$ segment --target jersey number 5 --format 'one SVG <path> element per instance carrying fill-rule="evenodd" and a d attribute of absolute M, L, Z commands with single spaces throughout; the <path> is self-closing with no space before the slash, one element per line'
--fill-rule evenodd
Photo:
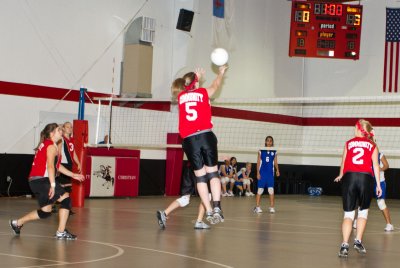
<path fill-rule="evenodd" d="M 364 163 L 362 158 L 364 154 L 364 149 L 360 148 L 355 148 L 353 151 L 356 155 L 353 156 L 352 159 L 353 164 L 360 165 L 362 165 Z"/>
<path fill-rule="evenodd" d="M 196 110 L 191 107 L 193 107 L 197 105 L 197 102 L 186 102 L 185 104 L 185 108 L 186 114 L 187 112 L 186 119 L 189 121 L 195 121 L 197 119 L 198 115 Z"/>

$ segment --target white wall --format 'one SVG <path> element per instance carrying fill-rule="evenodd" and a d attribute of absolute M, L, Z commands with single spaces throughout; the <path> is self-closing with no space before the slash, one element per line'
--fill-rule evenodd
<path fill-rule="evenodd" d="M 120 63 L 122 59 L 123 36 L 119 34 L 134 15 L 155 18 L 157 22 L 154 46 L 152 93 L 155 98 L 166 98 L 170 97 L 169 86 L 173 79 L 196 66 L 204 66 L 207 72 L 205 84 L 210 83 L 215 75 L 209 57 L 212 48 L 212 0 L 206 0 L 43 0 L 2 0 L 0 4 L 0 31 L 2 38 L 0 45 L 0 80 L 21 83 L 76 89 L 83 85 L 94 91 L 108 93 L 119 92 Z M 357 61 L 289 58 L 288 53 L 291 2 L 272 0 L 234 0 L 235 10 L 232 23 L 234 46 L 230 51 L 229 69 L 222 89 L 216 96 L 250 98 L 312 96 L 356 96 L 381 94 L 385 16 L 385 7 L 389 1 L 362 1 L 364 8 L 361 48 L 361 59 Z M 63 114 L 76 114 L 78 103 L 66 102 L 59 104 L 55 101 L 0 95 L 0 112 L 4 128 L 1 133 L 0 152 L 15 153 L 31 153 L 33 138 L 32 130 L 39 124 L 39 113 L 53 111 Z M 191 34 L 175 29 L 180 7 L 196 11 Z M 86 110 L 88 115 L 96 115 L 95 106 Z M 113 67 L 115 71 L 113 83 Z"/>

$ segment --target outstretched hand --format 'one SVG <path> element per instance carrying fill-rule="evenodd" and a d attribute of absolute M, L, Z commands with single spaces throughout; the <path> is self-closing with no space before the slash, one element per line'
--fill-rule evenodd
<path fill-rule="evenodd" d="M 340 182 L 342 178 L 342 176 L 339 176 L 335 178 L 334 181 L 335 182 Z"/>
<path fill-rule="evenodd" d="M 84 175 L 75 173 L 73 173 L 72 178 L 81 182 L 85 180 L 85 179 Z"/>
<path fill-rule="evenodd" d="M 200 78 L 205 74 L 205 70 L 203 68 L 199 68 L 199 67 L 195 69 L 195 73 L 197 77 L 197 78 L 200 82 Z"/>
<path fill-rule="evenodd" d="M 223 65 L 219 67 L 219 74 L 223 74 L 222 75 L 226 72 L 224 71 L 229 67 L 227 65 Z"/>

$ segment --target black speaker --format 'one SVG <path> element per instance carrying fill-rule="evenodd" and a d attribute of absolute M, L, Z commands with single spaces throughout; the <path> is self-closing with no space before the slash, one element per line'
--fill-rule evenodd
<path fill-rule="evenodd" d="M 178 20 L 176 28 L 180 30 L 190 32 L 194 15 L 194 13 L 195 12 L 184 9 L 180 9 Z"/>

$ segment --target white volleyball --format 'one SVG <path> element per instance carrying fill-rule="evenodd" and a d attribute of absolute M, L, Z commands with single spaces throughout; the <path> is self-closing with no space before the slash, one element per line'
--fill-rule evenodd
<path fill-rule="evenodd" d="M 223 48 L 217 48 L 213 50 L 211 54 L 211 60 L 215 65 L 220 66 L 224 65 L 228 62 L 229 56 L 227 51 Z"/>

